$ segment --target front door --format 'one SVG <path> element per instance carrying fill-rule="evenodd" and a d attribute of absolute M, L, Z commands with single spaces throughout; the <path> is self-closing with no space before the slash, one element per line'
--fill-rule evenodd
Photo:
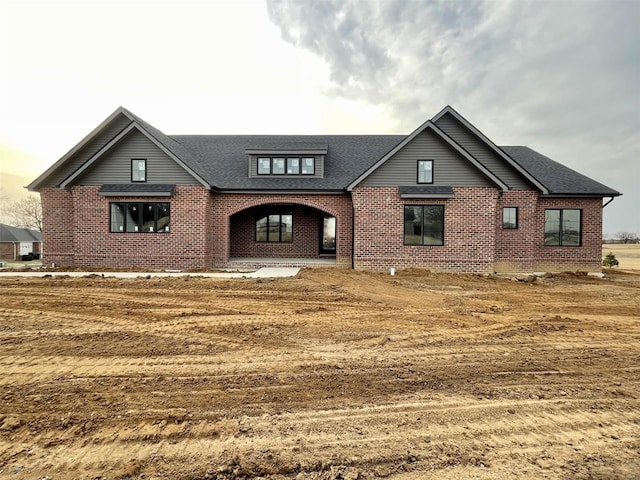
<path fill-rule="evenodd" d="M 335 255 L 336 251 L 336 218 L 329 215 L 324 215 L 322 219 L 320 245 L 320 253 L 327 255 Z"/>

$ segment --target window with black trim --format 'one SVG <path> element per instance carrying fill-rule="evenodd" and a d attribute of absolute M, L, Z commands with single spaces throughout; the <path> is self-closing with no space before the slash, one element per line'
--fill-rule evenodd
<path fill-rule="evenodd" d="M 582 210 L 578 209 L 545 209 L 545 217 L 544 246 L 572 246 L 574 247 L 581 246 L 581 222 Z"/>
<path fill-rule="evenodd" d="M 257 171 L 258 175 L 270 175 L 271 173 L 271 158 L 267 157 L 259 157 L 257 160 Z"/>
<path fill-rule="evenodd" d="M 502 229 L 518 229 L 518 207 L 503 207 L 502 212 Z"/>
<path fill-rule="evenodd" d="M 417 167 L 417 183 L 422 184 L 429 184 L 433 183 L 433 160 L 418 160 Z"/>
<path fill-rule="evenodd" d="M 146 159 L 131 159 L 131 182 L 147 182 L 146 167 Z"/>
<path fill-rule="evenodd" d="M 281 243 L 292 242 L 292 213 L 285 213 L 283 214 L 271 214 L 260 217 L 256 222 L 256 242 L 276 242 Z"/>
<path fill-rule="evenodd" d="M 301 173 L 304 175 L 314 175 L 315 173 L 315 157 L 303 157 L 302 160 L 302 166 Z"/>
<path fill-rule="evenodd" d="M 272 174 L 277 175 L 284 175 L 285 173 L 285 158 L 280 157 L 278 158 L 272 158 Z"/>
<path fill-rule="evenodd" d="M 110 232 L 115 233 L 168 233 L 170 230 L 170 203 L 162 203 L 156 202 L 152 203 L 138 202 L 115 202 L 110 204 Z"/>
<path fill-rule="evenodd" d="M 257 175 L 315 175 L 315 157 L 257 157 Z"/>
<path fill-rule="evenodd" d="M 300 174 L 300 158 L 296 157 L 289 157 L 291 158 L 287 158 L 287 174 L 290 175 L 296 175 Z"/>
<path fill-rule="evenodd" d="M 440 246 L 444 245 L 444 205 L 406 205 L 404 208 L 404 245 L 423 245 Z"/>

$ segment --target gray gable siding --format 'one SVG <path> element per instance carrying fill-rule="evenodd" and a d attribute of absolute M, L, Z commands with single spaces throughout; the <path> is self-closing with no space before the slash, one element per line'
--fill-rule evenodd
<path fill-rule="evenodd" d="M 488 169 L 505 183 L 512 189 L 517 190 L 530 190 L 534 187 L 494 152 L 478 139 L 473 133 L 469 131 L 452 116 L 447 113 L 435 122 L 438 127 L 454 140 Z"/>
<path fill-rule="evenodd" d="M 433 160 L 433 186 L 494 186 L 494 184 L 481 173 L 477 169 L 434 134 L 433 132 L 426 130 L 419 134 L 399 151 L 366 178 L 360 185 L 373 186 L 404 186 L 417 185 L 417 160 Z"/>
<path fill-rule="evenodd" d="M 200 183 L 143 134 L 136 129 L 116 146 L 96 161 L 74 184 L 85 185 L 95 185 L 125 183 L 131 183 L 131 159 L 146 159 L 147 173 L 147 183 L 158 183 L 192 185 Z"/>
<path fill-rule="evenodd" d="M 119 115 L 115 120 L 102 131 L 70 159 L 64 167 L 60 169 L 52 175 L 44 185 L 48 187 L 57 186 L 84 164 L 90 158 L 108 143 L 117 135 L 121 132 L 131 123 L 130 119 L 123 115 Z"/>

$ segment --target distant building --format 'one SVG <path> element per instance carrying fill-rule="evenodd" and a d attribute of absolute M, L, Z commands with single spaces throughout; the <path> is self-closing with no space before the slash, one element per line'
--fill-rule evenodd
<path fill-rule="evenodd" d="M 40 255 L 42 251 L 42 235 L 40 231 L 15 227 L 3 224 L 0 224 L 0 260 L 20 260 L 22 256 L 32 253 Z"/>

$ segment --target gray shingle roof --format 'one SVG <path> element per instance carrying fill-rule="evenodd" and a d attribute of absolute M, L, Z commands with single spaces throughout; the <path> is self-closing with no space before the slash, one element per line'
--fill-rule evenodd
<path fill-rule="evenodd" d="M 0 224 L 0 242 L 42 242 L 42 235 L 39 231 L 15 227 L 3 224 Z"/>
<path fill-rule="evenodd" d="M 349 183 L 383 156 L 405 137 L 396 135 L 314 135 L 288 136 L 266 135 L 225 135 L 203 136 L 180 135 L 169 137 L 191 153 L 190 161 L 197 163 L 201 169 L 203 177 L 218 189 L 227 190 L 344 190 Z M 248 178 L 247 150 L 259 150 L 274 145 L 292 145 L 290 144 L 323 145 L 327 147 L 324 165 L 324 178 L 320 180 L 318 178 L 301 176 L 284 176 L 276 178 Z"/>
<path fill-rule="evenodd" d="M 387 154 L 408 137 L 400 135 L 184 135 L 168 136 L 121 106 L 110 118 L 119 113 L 125 114 L 204 184 L 218 190 L 260 190 L 267 191 L 290 190 L 321 191 L 344 191 L 348 186 Z M 621 194 L 524 146 L 507 146 L 499 148 L 540 184 L 549 190 L 549 194 L 616 196 Z M 308 176 L 292 176 L 249 178 L 247 170 L 247 151 L 270 151 L 298 150 L 300 154 L 309 149 L 326 151 L 324 165 L 324 179 Z M 51 172 L 51 168 L 30 185 L 30 189 L 36 189 Z"/>
<path fill-rule="evenodd" d="M 525 146 L 501 146 L 500 148 L 525 169 L 549 190 L 550 194 L 588 195 L 605 196 L 617 196 L 621 193 L 610 188 L 563 165 Z"/>

